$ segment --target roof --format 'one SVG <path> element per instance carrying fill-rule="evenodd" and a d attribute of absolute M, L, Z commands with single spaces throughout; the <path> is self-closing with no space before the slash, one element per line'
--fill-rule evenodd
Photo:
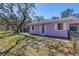
<path fill-rule="evenodd" d="M 70 21 L 75 19 L 79 19 L 79 18 L 73 17 L 69 17 L 65 18 L 62 18 L 53 20 L 40 22 L 35 22 L 28 24 L 30 25 L 41 24 L 51 23 L 56 22 L 65 22 Z"/>

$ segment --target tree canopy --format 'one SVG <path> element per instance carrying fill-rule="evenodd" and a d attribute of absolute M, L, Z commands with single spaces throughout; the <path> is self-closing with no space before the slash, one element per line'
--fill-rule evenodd
<path fill-rule="evenodd" d="M 74 13 L 74 9 L 67 9 L 63 11 L 62 11 L 60 15 L 61 15 L 61 18 L 73 16 L 74 17 L 78 17 L 79 19 L 79 13 Z"/>
<path fill-rule="evenodd" d="M 40 22 L 45 21 L 45 18 L 42 16 L 34 16 L 35 21 Z"/>
<path fill-rule="evenodd" d="M 52 16 L 52 19 L 58 19 L 60 17 Z"/>
<path fill-rule="evenodd" d="M 74 11 L 73 9 L 67 9 L 61 12 L 61 18 L 66 17 L 68 17 L 72 15 Z"/>
<path fill-rule="evenodd" d="M 35 7 L 35 4 L 31 3 L 15 3 L 17 4 L 13 3 L 1 3 L 0 6 L 0 17 L 7 22 L 7 25 L 8 23 L 10 27 L 11 25 L 11 27 L 15 33 L 17 33 L 23 30 L 22 29 L 22 28 L 25 22 L 27 23 L 31 18 L 32 14 L 33 15 Z"/>

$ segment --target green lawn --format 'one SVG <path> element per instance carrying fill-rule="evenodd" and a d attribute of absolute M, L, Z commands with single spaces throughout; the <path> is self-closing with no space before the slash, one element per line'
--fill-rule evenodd
<path fill-rule="evenodd" d="M 48 56 L 57 55 L 78 55 L 76 51 L 73 50 L 72 44 L 68 41 L 63 40 L 55 38 L 44 37 L 31 35 L 27 33 L 13 34 L 12 34 L 8 32 L 10 31 L 0 30 L 0 55 L 7 55 L 11 56 L 9 55 L 20 56 L 26 56 L 24 55 L 29 56 L 46 56 L 50 55 Z"/>

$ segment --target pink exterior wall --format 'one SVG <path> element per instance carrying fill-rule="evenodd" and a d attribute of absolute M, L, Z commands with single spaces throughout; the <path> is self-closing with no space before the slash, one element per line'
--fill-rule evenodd
<path fill-rule="evenodd" d="M 55 28 L 54 23 L 50 24 L 47 24 L 47 35 L 59 37 L 68 37 L 68 35 L 67 30 L 61 30 L 63 31 L 55 30 Z"/>
<path fill-rule="evenodd" d="M 63 30 L 61 31 L 55 30 L 54 23 L 47 23 L 45 24 L 47 31 L 47 33 L 45 35 L 58 37 L 68 37 L 68 30 Z M 33 30 L 31 30 L 31 25 L 30 28 L 30 33 L 33 34 L 40 34 L 40 28 L 41 24 L 37 25 L 39 24 L 33 26 L 36 28 Z M 68 27 L 68 26 L 67 25 L 67 27 Z"/>
<path fill-rule="evenodd" d="M 74 20 L 70 21 L 70 20 L 66 22 L 66 30 L 60 30 L 62 31 L 58 30 L 55 30 L 55 23 L 46 23 L 43 25 L 46 25 L 47 31 L 46 29 L 47 33 L 45 35 L 58 37 L 66 37 L 67 39 L 68 36 L 69 24 L 79 24 L 79 18 L 78 20 Z M 34 30 L 31 30 L 31 24 L 30 27 L 30 33 L 33 34 L 40 34 L 40 28 L 41 24 L 34 24 L 35 28 Z M 56 23 L 57 23 L 57 22 L 56 21 Z"/>
<path fill-rule="evenodd" d="M 39 34 L 40 33 L 39 26 L 40 25 L 34 25 L 34 30 L 31 29 L 31 25 L 30 28 L 30 33 L 35 34 Z"/>

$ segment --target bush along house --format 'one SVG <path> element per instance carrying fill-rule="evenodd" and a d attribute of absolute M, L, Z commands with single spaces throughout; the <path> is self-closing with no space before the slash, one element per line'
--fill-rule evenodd
<path fill-rule="evenodd" d="M 37 22 L 31 23 L 29 24 L 30 28 L 30 34 L 42 35 L 54 37 L 65 38 L 69 38 L 69 34 L 70 36 L 69 31 L 70 31 L 79 33 L 79 18 L 72 17 L 70 18 L 63 18 L 50 21 L 41 22 Z"/>

